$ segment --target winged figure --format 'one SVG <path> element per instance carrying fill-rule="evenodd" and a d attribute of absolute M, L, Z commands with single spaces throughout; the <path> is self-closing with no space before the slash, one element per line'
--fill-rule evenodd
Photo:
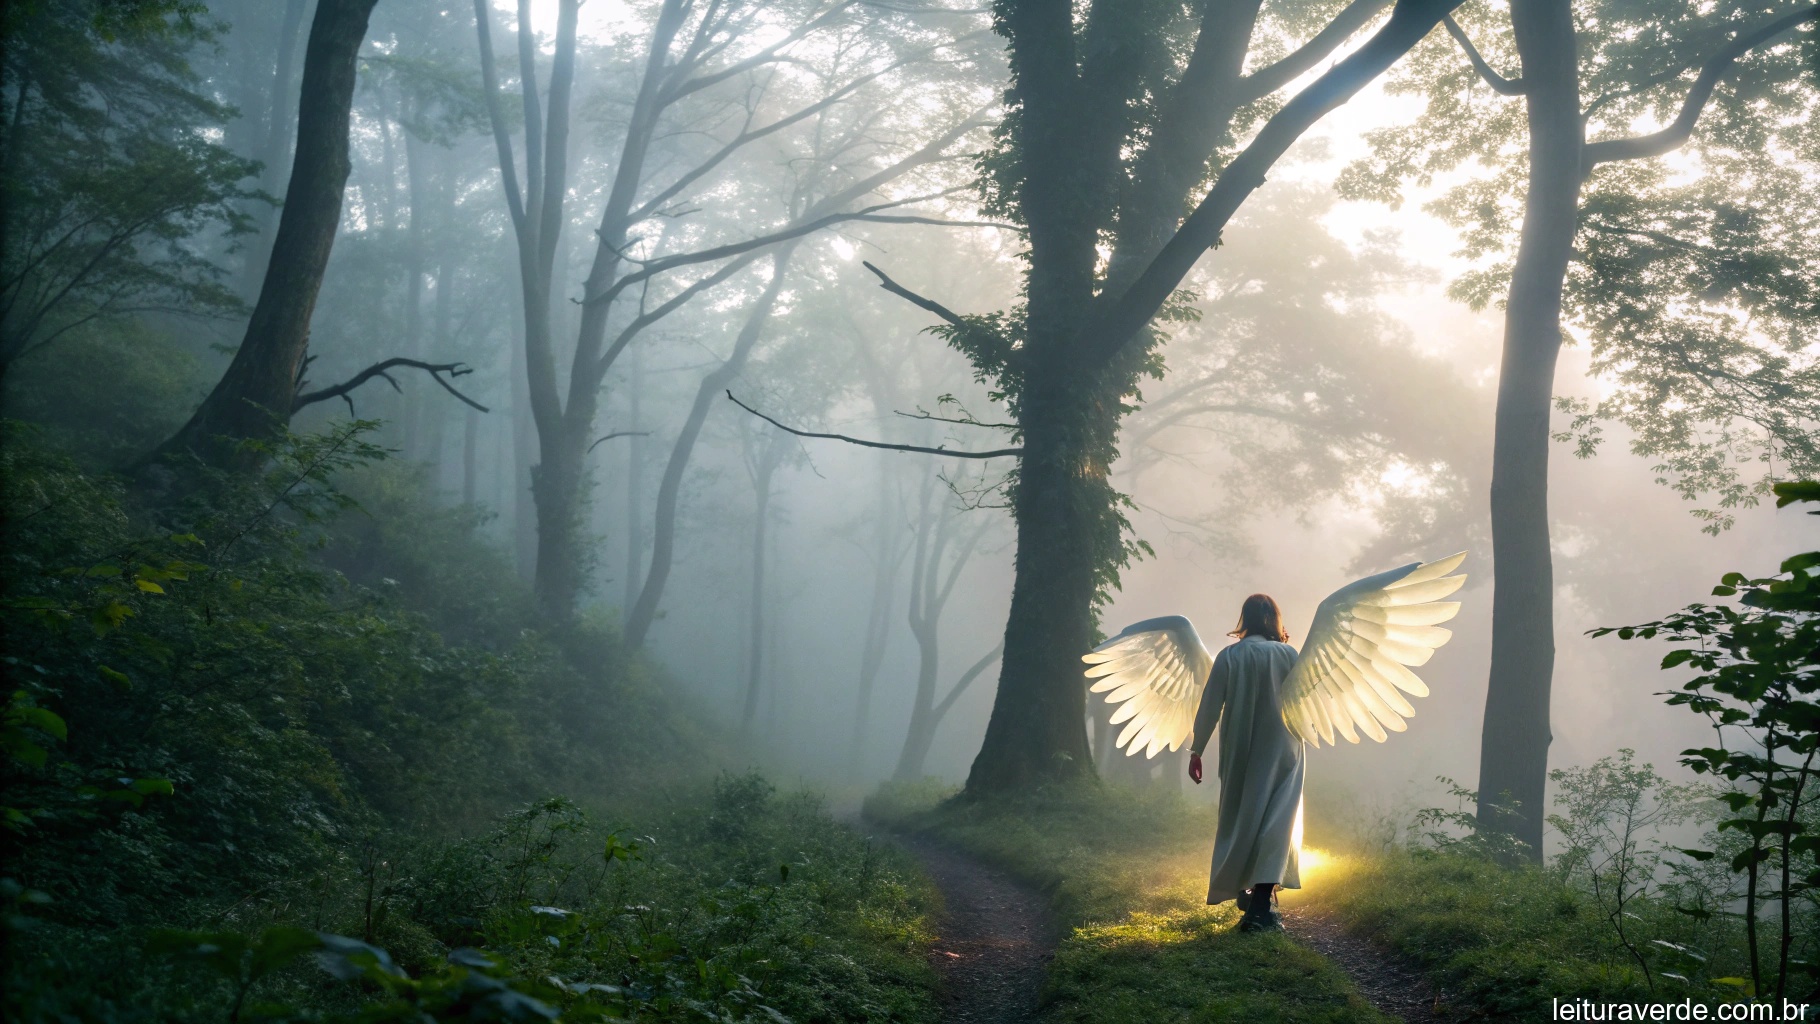
<path fill-rule="evenodd" d="M 1201 782 L 1200 758 L 1218 724 L 1221 796 L 1208 903 L 1236 900 L 1245 914 L 1240 927 L 1250 930 L 1281 927 L 1270 901 L 1277 888 L 1298 888 L 1304 745 L 1337 744 L 1336 735 L 1356 744 L 1361 734 L 1381 742 L 1392 732 L 1404 732 L 1415 711 L 1408 698 L 1428 696 L 1428 688 L 1415 673 L 1452 634 L 1439 624 L 1455 617 L 1460 603 L 1445 600 L 1463 585 L 1466 575 L 1454 573 L 1467 555 L 1463 552 L 1436 561 L 1409 564 L 1350 583 L 1321 601 L 1300 651 L 1290 645 L 1275 601 L 1262 593 L 1246 598 L 1232 644 L 1213 655 L 1185 616 L 1169 616 L 1138 621 L 1084 656 L 1092 690 L 1117 707 L 1110 721 L 1122 727 L 1115 742 L 1131 756 L 1143 750 L 1148 758 L 1190 742 L 1190 777 Z"/>

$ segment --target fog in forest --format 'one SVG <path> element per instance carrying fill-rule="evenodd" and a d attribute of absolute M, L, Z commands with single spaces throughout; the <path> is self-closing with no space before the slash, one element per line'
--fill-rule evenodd
<path fill-rule="evenodd" d="M 867 260 L 907 287 L 964 314 L 1006 309 L 1018 301 L 1020 231 L 979 211 L 970 183 L 1006 68 L 980 17 L 925 10 L 837 27 L 795 50 L 801 59 L 718 81 L 680 102 L 651 141 L 645 193 L 675 182 L 627 242 L 629 263 L 775 230 L 834 189 L 949 134 L 941 151 L 875 189 L 875 206 L 912 211 L 919 223 L 841 221 L 771 249 L 634 335 L 605 372 L 587 460 L 579 603 L 586 614 L 619 622 L 646 586 L 658 517 L 674 532 L 672 564 L 648 639 L 677 689 L 753 743 L 752 760 L 841 793 L 857 793 L 897 769 L 923 658 L 909 616 L 925 615 L 940 696 L 1001 638 L 1015 550 L 1002 485 L 1012 460 L 963 460 L 789 436 L 728 401 L 722 391 L 792 427 L 887 442 L 974 450 L 1004 445 L 1004 429 L 915 418 L 1005 419 L 964 358 L 928 330 L 942 321 L 881 287 Z M 1358 575 L 1465 548 L 1470 577 L 1454 641 L 1430 663 L 1431 690 L 1406 739 L 1316 753 L 1309 773 L 1313 789 L 1394 811 L 1433 802 L 1436 776 L 1472 778 L 1484 705 L 1491 606 L 1486 499 L 1501 316 L 1448 298 L 1447 285 L 1465 269 L 1458 232 L 1421 208 L 1442 186 L 1414 192 L 1402 207 L 1336 198 L 1331 185 L 1370 130 L 1409 116 L 1411 104 L 1376 85 L 1298 144 L 1186 281 L 1199 321 L 1167 325 L 1166 380 L 1148 380 L 1122 435 L 1113 482 L 1131 498 L 1134 535 L 1155 548 L 1129 568 L 1099 623 L 1107 633 L 1152 614 L 1186 614 L 1217 638 L 1249 592 L 1273 593 L 1297 633 L 1322 595 Z M 346 396 L 449 505 L 469 503 L 527 581 L 535 571 L 537 529 L 529 482 L 537 445 L 525 376 L 519 270 L 494 140 L 477 90 L 474 13 L 461 3 L 380 4 L 359 66 L 346 203 L 311 328 L 309 380 L 329 383 L 394 354 L 472 368 L 450 382 L 487 411 L 472 409 L 409 368 Z M 1770 565 L 1803 526 L 1794 513 L 1747 507 L 1715 537 L 1627 446 L 1620 426 L 1591 460 L 1558 443 L 1549 479 L 1558 590 L 1553 765 L 1582 763 L 1624 746 L 1663 766 L 1703 728 L 1660 704 L 1656 648 L 1583 637 L 1585 629 L 1651 619 L 1695 598 L 1723 570 Z M 553 358 L 567 377 L 600 208 L 614 182 L 651 11 L 589 2 L 577 49 L 566 205 L 552 273 Z M 213 130 L 232 153 L 269 162 L 259 187 L 281 194 L 287 120 L 304 33 L 281 2 L 209 3 L 213 39 L 190 52 L 206 95 L 238 112 Z M 236 340 L 240 321 L 226 314 L 154 322 L 163 370 L 199 401 Z M 922 769 L 959 782 L 981 742 L 998 672 L 977 673 L 940 723 Z M 509 4 L 491 13 L 522 181 L 521 55 L 533 54 L 547 91 L 558 4 L 530 3 L 536 41 L 526 50 Z M 243 200 L 246 233 L 192 238 L 185 245 L 229 269 L 224 283 L 249 298 L 276 213 L 268 202 Z M 686 267 L 613 306 L 609 336 L 705 274 Z M 782 7 L 738 25 L 742 53 L 775 43 L 791 23 Z M 1581 348 L 1567 349 L 1557 392 L 1602 397 Z M 308 408 L 294 429 L 321 429 L 350 411 L 338 400 Z M 8 384 L 10 414 L 40 400 L 20 397 L 37 369 L 25 363 Z M 689 451 L 677 448 L 700 392 L 705 413 Z M 170 424 L 149 423 L 121 445 L 149 447 Z M 1164 755 L 1158 784 L 1176 785 L 1180 759 Z M 911 589 L 933 575 L 938 605 Z"/>

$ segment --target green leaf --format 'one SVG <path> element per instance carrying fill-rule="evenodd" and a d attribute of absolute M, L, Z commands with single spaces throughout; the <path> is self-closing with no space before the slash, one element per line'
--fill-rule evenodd
<path fill-rule="evenodd" d="M 103 676 L 123 690 L 131 688 L 131 680 L 126 674 L 102 664 L 98 669 Z"/>
<path fill-rule="evenodd" d="M 139 590 L 149 593 L 164 594 L 165 590 L 161 585 L 145 578 L 136 578 L 134 581 Z"/>

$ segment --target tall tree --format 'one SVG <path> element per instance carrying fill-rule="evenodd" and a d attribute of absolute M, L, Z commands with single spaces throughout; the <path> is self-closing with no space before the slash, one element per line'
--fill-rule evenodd
<path fill-rule="evenodd" d="M 1022 788 L 1043 777 L 1091 772 L 1085 728 L 1085 690 L 1077 655 L 1094 644 L 1096 611 L 1139 546 L 1126 536 L 1125 501 L 1108 483 L 1119 421 L 1143 374 L 1160 373 L 1151 321 L 1169 307 L 1171 294 L 1269 170 L 1301 134 L 1397 60 L 1457 5 L 1451 0 L 1400 0 L 1378 32 L 1270 115 L 1183 219 L 1221 144 L 1269 111 L 1259 102 L 1330 55 L 1383 8 L 1376 0 L 1354 0 L 1304 45 L 1249 75 L 1243 73 L 1263 11 L 1261 3 L 1206 3 L 1188 12 L 1175 5 L 1094 3 L 1083 8 L 1056 0 L 1002 0 L 994 6 L 996 26 L 1008 43 L 1013 81 L 998 147 L 984 162 L 987 208 L 1024 224 L 1030 231 L 1024 305 L 1004 315 L 962 316 L 883 277 L 884 283 L 946 320 L 944 333 L 1005 396 L 1023 445 L 1009 494 L 1018 532 L 1015 578 L 998 691 L 984 742 L 968 779 L 970 794 Z M 1100 246 L 1110 237 L 1114 251 L 1104 260 Z M 1296 26 L 1276 25 L 1278 38 Z"/>
<path fill-rule="evenodd" d="M 216 462 L 236 461 L 237 441 L 270 438 L 287 424 L 294 407 L 309 340 L 310 320 L 339 224 L 344 189 L 350 170 L 348 129 L 356 77 L 356 60 L 376 0 L 320 0 L 306 46 L 298 120 L 298 138 L 284 207 L 261 289 L 243 340 L 229 368 L 186 425 L 162 447 L 165 453 L 188 449 Z"/>
<path fill-rule="evenodd" d="M 1782 140 L 1789 109 L 1815 109 L 1790 33 L 1820 18 L 1820 6 L 1742 2 L 1707 9 L 1639 0 L 1603 0 L 1586 17 L 1565 0 L 1519 0 L 1510 6 L 1509 31 L 1482 16 L 1447 26 L 1454 42 L 1418 57 L 1401 89 L 1427 92 L 1429 107 L 1418 123 L 1378 137 L 1379 159 L 1348 174 L 1352 194 L 1396 198 L 1402 179 L 1422 179 L 1475 155 L 1499 172 L 1444 194 L 1435 208 L 1467 228 L 1467 256 L 1505 256 L 1489 269 L 1464 275 L 1455 293 L 1481 306 L 1503 285 L 1505 314 L 1490 492 L 1494 571 L 1492 658 L 1481 749 L 1479 818 L 1486 826 L 1510 831 L 1540 857 L 1554 654 L 1554 579 L 1548 503 L 1549 440 L 1580 434 L 1582 455 L 1596 447 L 1595 414 L 1583 410 L 1567 431 L 1551 432 L 1556 369 L 1567 320 L 1588 328 L 1597 365 L 1620 385 L 1603 413 L 1638 431 L 1636 447 L 1685 493 L 1732 487 L 1723 505 L 1748 499 L 1729 455 L 1750 442 L 1735 435 L 1716 444 L 1700 436 L 1700 425 L 1742 417 L 1760 429 L 1754 443 L 1791 455 L 1796 471 L 1814 462 L 1820 381 L 1792 358 L 1807 335 L 1820 252 L 1786 224 L 1820 201 L 1820 189 L 1795 185 L 1770 140 Z M 1692 142 L 1713 179 L 1687 187 L 1665 187 L 1662 169 L 1647 164 Z M 1466 115 L 1459 86 L 1476 78 L 1502 98 L 1488 114 Z M 1719 107 L 1718 146 L 1702 147 L 1695 133 L 1709 104 Z M 1514 233 L 1500 212 L 1501 198 L 1521 196 L 1522 218 Z M 1520 75 L 1506 79 L 1491 64 L 1509 52 L 1520 62 Z M 1650 118 L 1664 127 L 1636 136 L 1633 125 Z M 1711 204 L 1689 216 L 1688 201 L 1698 195 Z M 1747 68 L 1740 59 L 1767 50 Z"/>

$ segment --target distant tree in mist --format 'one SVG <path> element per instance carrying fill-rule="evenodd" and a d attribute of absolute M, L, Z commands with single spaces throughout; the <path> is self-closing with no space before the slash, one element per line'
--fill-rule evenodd
<path fill-rule="evenodd" d="M 922 26 L 914 15 L 875 11 L 855 3 L 774 5 L 667 0 L 651 14 L 617 157 L 607 173 L 591 264 L 581 290 L 579 323 L 566 374 L 558 370 L 550 310 L 566 196 L 571 188 L 569 142 L 579 3 L 561 0 L 547 102 L 535 84 L 537 50 L 526 2 L 519 5 L 519 56 L 525 149 L 523 184 L 494 65 L 487 0 L 476 0 L 483 72 L 502 178 L 519 248 L 529 395 L 539 446 L 533 481 L 538 526 L 537 590 L 547 609 L 563 617 L 572 612 L 587 559 L 578 529 L 589 477 L 585 465 L 607 376 L 621 354 L 647 329 L 769 256 L 776 286 L 788 257 L 766 251 L 840 221 L 901 219 L 910 215 L 879 212 L 914 197 L 882 198 L 886 186 L 919 167 L 948 158 L 947 148 L 974 126 L 965 112 L 925 130 L 936 143 L 881 145 L 866 116 L 844 115 L 846 107 L 880 103 L 890 88 L 905 85 L 894 73 L 930 60 L 953 42 L 954 33 Z M 649 570 L 627 617 L 626 636 L 637 647 L 657 616 L 674 542 L 666 508 L 700 427 L 700 415 L 690 413 L 660 489 Z M 766 163 L 742 158 L 802 144 L 791 172 L 741 178 Z M 671 142 L 677 124 L 708 125 L 693 149 Z M 736 353 L 724 375 L 729 381 L 745 355 Z"/>

